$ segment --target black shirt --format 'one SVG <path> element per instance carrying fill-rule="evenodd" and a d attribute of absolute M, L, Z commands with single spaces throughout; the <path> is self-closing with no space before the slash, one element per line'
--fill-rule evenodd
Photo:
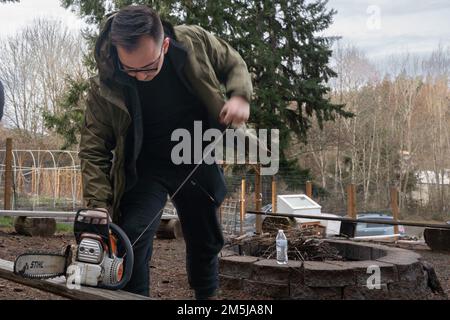
<path fill-rule="evenodd" d="M 137 161 L 137 168 L 138 174 L 153 172 L 166 168 L 170 168 L 172 164 L 171 156 L 172 148 L 180 142 L 170 140 L 174 130 L 181 128 L 189 130 L 193 139 L 194 121 L 200 121 L 206 118 L 206 114 L 204 109 L 196 97 L 188 90 L 179 77 L 170 58 L 166 54 L 162 68 L 158 75 L 149 82 L 137 81 L 137 85 L 142 111 L 143 135 L 143 142 L 141 152 Z M 203 121 L 203 131 L 206 124 L 207 123 Z"/>

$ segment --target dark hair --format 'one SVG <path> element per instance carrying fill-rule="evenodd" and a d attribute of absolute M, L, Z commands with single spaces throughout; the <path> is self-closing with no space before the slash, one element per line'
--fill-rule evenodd
<path fill-rule="evenodd" d="M 132 5 L 121 9 L 115 16 L 111 28 L 111 40 L 113 45 L 122 47 L 129 52 L 135 50 L 141 37 L 145 35 L 150 36 L 151 38 L 159 43 L 163 37 L 163 27 L 158 13 L 149 7 L 144 5 Z"/>

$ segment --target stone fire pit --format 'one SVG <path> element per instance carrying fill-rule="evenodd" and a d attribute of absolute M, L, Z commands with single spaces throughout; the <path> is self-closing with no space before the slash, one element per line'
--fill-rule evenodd
<path fill-rule="evenodd" d="M 240 255 L 236 251 L 224 250 L 220 259 L 220 278 L 222 288 L 242 290 L 248 293 L 278 299 L 425 299 L 431 296 L 432 292 L 428 285 L 428 273 L 425 268 L 420 255 L 407 250 L 368 243 L 357 243 L 346 240 L 325 240 L 339 251 L 346 261 L 326 261 L 322 262 L 312 261 L 291 261 L 286 265 L 278 265 L 274 259 L 266 259 L 248 255 Z M 367 273 L 369 266 L 379 265 L 381 278 L 381 289 L 368 289 L 367 280 L 374 272 Z"/>

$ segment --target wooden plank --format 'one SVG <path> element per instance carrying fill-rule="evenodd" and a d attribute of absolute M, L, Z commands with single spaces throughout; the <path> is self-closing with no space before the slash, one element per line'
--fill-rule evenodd
<path fill-rule="evenodd" d="M 306 195 L 310 198 L 312 199 L 312 186 L 313 186 L 311 181 L 307 181 L 306 184 Z"/>
<path fill-rule="evenodd" d="M 255 210 L 257 211 L 261 211 L 262 206 L 261 181 L 261 177 L 260 172 L 261 168 L 259 163 L 255 169 Z M 258 215 L 255 220 L 255 224 L 256 234 L 261 234 L 262 232 L 262 217 Z"/>
<path fill-rule="evenodd" d="M 392 187 L 390 191 L 391 199 L 391 205 L 393 217 L 394 221 L 398 222 L 399 218 L 398 196 L 398 191 L 396 187 Z M 398 225 L 394 225 L 394 234 L 399 234 L 399 229 Z"/>
<path fill-rule="evenodd" d="M 277 212 L 277 186 L 275 176 L 272 176 L 272 212 Z"/>
<path fill-rule="evenodd" d="M 243 226 L 245 218 L 246 210 L 245 198 L 246 194 L 246 181 L 244 177 L 241 181 L 241 188 L 240 207 L 240 233 L 242 236 L 243 232 Z"/>
<path fill-rule="evenodd" d="M 22 216 L 30 217 L 49 218 L 73 218 L 77 212 L 51 211 L 39 211 L 17 210 L 0 210 L 0 217 L 3 216 L 17 217 Z M 178 215 L 170 214 L 163 214 L 161 219 L 178 219 Z"/>
<path fill-rule="evenodd" d="M 387 225 L 397 225 L 410 226 L 432 228 L 448 230 L 450 231 L 450 224 L 431 224 L 400 220 L 396 222 L 392 220 L 380 219 L 366 219 L 362 218 L 354 219 L 348 217 L 332 216 L 324 216 L 319 214 L 315 215 L 298 214 L 292 213 L 281 213 L 275 212 L 271 213 L 263 212 L 257 212 L 252 210 L 248 210 L 247 213 L 252 214 L 258 214 L 268 216 L 279 216 L 297 218 L 324 220 L 360 223 L 369 223 Z"/>
<path fill-rule="evenodd" d="M 37 211 L 15 210 L 0 210 L 0 216 L 5 216 L 16 217 L 23 216 L 30 217 L 51 218 L 72 218 L 75 216 L 75 212 L 61 212 L 57 211 L 53 212 L 51 211 Z"/>
<path fill-rule="evenodd" d="M 96 288 L 86 287 L 82 287 L 79 289 L 67 289 L 65 277 L 61 277 L 53 279 L 43 280 L 37 280 L 27 279 L 13 273 L 13 262 L 0 259 L 0 277 L 21 284 L 71 299 L 78 300 L 155 300 L 150 298 L 122 291 L 114 291 Z"/>

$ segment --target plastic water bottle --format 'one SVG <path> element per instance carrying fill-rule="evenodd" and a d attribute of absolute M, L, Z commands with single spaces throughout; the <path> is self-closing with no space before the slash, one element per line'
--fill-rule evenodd
<path fill-rule="evenodd" d="M 277 264 L 287 264 L 288 262 L 288 246 L 287 239 L 285 235 L 283 230 L 279 230 L 276 239 Z"/>

